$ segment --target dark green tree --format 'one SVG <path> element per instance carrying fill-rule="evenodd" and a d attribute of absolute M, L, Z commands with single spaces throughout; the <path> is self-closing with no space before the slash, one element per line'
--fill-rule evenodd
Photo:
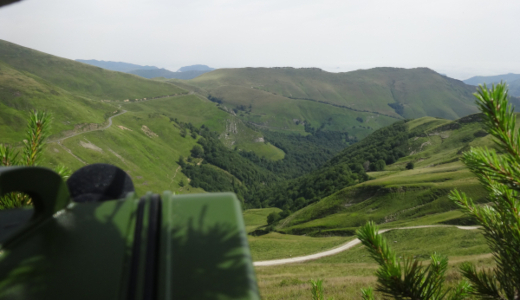
<path fill-rule="evenodd" d="M 406 165 L 406 169 L 410 170 L 414 169 L 414 163 L 412 162 L 408 162 Z"/>
<path fill-rule="evenodd" d="M 379 159 L 374 165 L 373 163 L 374 167 L 374 171 L 383 171 L 385 169 L 386 165 L 385 161 L 381 159 Z"/>
<path fill-rule="evenodd" d="M 194 146 L 191 150 L 191 156 L 195 158 L 202 158 L 204 156 L 204 152 L 203 148 L 199 145 L 194 145 Z"/>
<path fill-rule="evenodd" d="M 268 225 L 270 225 L 280 220 L 281 219 L 280 214 L 276 212 L 271 212 L 267 217 L 267 221 Z"/>
<path fill-rule="evenodd" d="M 186 164 L 185 160 L 184 162 L 184 157 L 181 155 L 180 155 L 178 160 L 177 162 L 181 168 L 184 168 Z"/>

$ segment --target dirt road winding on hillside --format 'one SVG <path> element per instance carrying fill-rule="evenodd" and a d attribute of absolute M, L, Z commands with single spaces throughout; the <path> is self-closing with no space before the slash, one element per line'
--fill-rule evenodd
<path fill-rule="evenodd" d="M 361 243 L 361 241 L 357 238 L 353 240 L 336 248 L 322 252 L 310 255 L 291 258 L 262 261 L 253 262 L 254 266 L 270 266 L 287 264 L 292 263 L 301 262 L 318 259 L 327 256 L 333 255 L 347 250 Z M 417 229 L 418 228 L 441 227 L 456 227 L 460 229 L 467 230 L 474 230 L 480 228 L 477 226 L 460 226 L 438 225 L 425 225 L 421 226 L 416 226 L 406 227 L 387 229 L 383 229 L 378 232 L 382 233 L 392 230 Z"/>
<path fill-rule="evenodd" d="M 121 112 L 108 118 L 108 125 L 103 127 L 91 130 L 81 132 L 77 133 L 64 137 L 60 138 L 56 140 L 49 141 L 49 143 L 56 142 L 60 143 L 62 141 L 69 138 L 79 135 L 94 131 L 103 130 L 107 129 L 112 126 L 112 118 L 119 116 L 127 112 L 126 110 L 122 110 Z"/>
<path fill-rule="evenodd" d="M 127 112 L 126 110 L 122 110 L 121 112 L 108 118 L 108 125 L 101 128 L 99 128 L 87 131 L 77 133 L 64 137 L 54 140 L 47 142 L 51 143 L 55 142 L 60 146 L 67 152 L 83 164 L 86 165 L 87 163 L 74 154 L 72 152 L 69 148 L 65 147 L 62 143 L 63 140 L 79 135 L 94 131 L 107 129 L 112 126 L 112 118 L 119 116 Z"/>

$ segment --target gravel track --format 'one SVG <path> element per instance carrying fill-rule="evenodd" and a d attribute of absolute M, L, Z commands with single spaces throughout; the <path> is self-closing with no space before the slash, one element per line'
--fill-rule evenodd
<path fill-rule="evenodd" d="M 322 252 L 310 255 L 302 256 L 291 258 L 262 261 L 253 262 L 254 266 L 270 266 L 301 262 L 318 259 L 327 256 L 333 255 L 347 250 L 361 243 L 361 241 L 357 238 L 336 248 Z M 460 226 L 438 225 L 425 225 L 421 226 L 416 226 L 404 227 L 388 229 L 383 229 L 378 232 L 382 233 L 392 230 L 417 229 L 418 228 L 445 227 L 454 227 L 465 230 L 474 230 L 479 228 L 479 226 Z"/>

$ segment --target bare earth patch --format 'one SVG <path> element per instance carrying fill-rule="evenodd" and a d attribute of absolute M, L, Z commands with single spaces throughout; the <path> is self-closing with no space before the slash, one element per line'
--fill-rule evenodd
<path fill-rule="evenodd" d="M 80 141 L 80 145 L 85 148 L 88 149 L 94 150 L 95 151 L 102 152 L 103 150 L 99 147 L 95 145 L 88 141 L 87 143 L 82 141 Z"/>
<path fill-rule="evenodd" d="M 142 125 L 142 126 L 141 130 L 149 137 L 151 138 L 158 137 L 158 135 L 149 129 L 146 125 Z"/>
<path fill-rule="evenodd" d="M 124 126 L 120 125 L 118 127 L 123 130 L 134 131 Z"/>
<path fill-rule="evenodd" d="M 108 150 L 118 158 L 124 163 L 126 164 L 125 160 L 117 153 L 111 149 L 109 148 Z"/>

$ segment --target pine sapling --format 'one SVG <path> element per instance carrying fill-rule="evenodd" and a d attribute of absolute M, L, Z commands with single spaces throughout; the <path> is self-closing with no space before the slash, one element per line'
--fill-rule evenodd
<path fill-rule="evenodd" d="M 482 227 L 482 231 L 493 254 L 496 264 L 496 268 L 485 270 L 478 270 L 472 263 L 464 263 L 460 268 L 462 273 L 472 284 L 474 288 L 474 294 L 484 299 L 520 299 L 520 293 L 520 163 L 520 131 L 516 127 L 516 118 L 513 108 L 508 102 L 508 92 L 505 83 L 494 85 L 489 90 L 486 85 L 480 86 L 476 94 L 477 104 L 483 113 L 483 122 L 488 132 L 495 138 L 494 142 L 500 154 L 494 150 L 485 148 L 473 148 L 463 154 L 462 161 L 477 177 L 489 193 L 490 205 L 478 206 L 462 192 L 456 190 L 452 191 L 450 197 L 465 213 L 473 218 Z"/>

